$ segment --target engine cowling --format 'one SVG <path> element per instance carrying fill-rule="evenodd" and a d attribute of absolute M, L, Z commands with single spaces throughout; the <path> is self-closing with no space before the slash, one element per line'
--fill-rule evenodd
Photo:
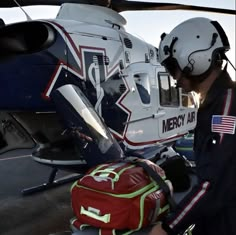
<path fill-rule="evenodd" d="M 44 50 L 51 46 L 54 42 L 56 37 L 56 33 L 54 28 L 50 25 L 45 22 L 37 21 L 30 21 L 26 22 L 11 24 L 0 28 L 0 50 L 1 52 L 0 56 L 0 60 L 5 60 L 9 58 L 9 57 L 13 57 L 17 56 L 21 54 L 29 54 Z"/>

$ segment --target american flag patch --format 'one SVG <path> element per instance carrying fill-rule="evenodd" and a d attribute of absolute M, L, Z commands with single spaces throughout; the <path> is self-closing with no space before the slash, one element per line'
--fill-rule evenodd
<path fill-rule="evenodd" d="M 236 118 L 235 116 L 219 115 L 213 115 L 212 118 L 211 128 L 212 132 L 222 133 L 229 134 L 234 134 L 235 132 L 235 128 Z"/>

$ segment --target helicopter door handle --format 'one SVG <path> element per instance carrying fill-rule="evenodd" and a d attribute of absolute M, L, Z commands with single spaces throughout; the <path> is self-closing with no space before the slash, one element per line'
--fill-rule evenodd
<path fill-rule="evenodd" d="M 161 112 L 153 114 L 153 118 L 159 118 L 165 116 L 166 113 L 164 112 Z"/>

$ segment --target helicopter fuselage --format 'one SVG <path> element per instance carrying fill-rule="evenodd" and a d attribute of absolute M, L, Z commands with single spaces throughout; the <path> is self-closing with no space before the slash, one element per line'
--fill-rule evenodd
<path fill-rule="evenodd" d="M 9 115 L 25 129 L 33 138 L 37 142 L 44 142 L 38 134 L 40 132 L 51 142 L 58 139 L 65 128 L 61 124 L 50 96 L 55 89 L 67 84 L 71 84 L 79 87 L 109 128 L 113 135 L 128 148 L 132 149 L 141 148 L 159 143 L 167 143 L 175 140 L 195 127 L 197 106 L 196 97 L 191 93 L 187 94 L 176 88 L 172 78 L 158 62 L 157 48 L 130 34 L 124 30 L 125 19 L 116 12 L 104 7 L 82 4 L 63 4 L 55 20 L 41 20 L 16 23 L 0 28 L 0 48 L 2 52 L 0 59 L 0 77 L 1 81 L 0 94 L 0 101 L 1 119 L 5 122 Z"/>

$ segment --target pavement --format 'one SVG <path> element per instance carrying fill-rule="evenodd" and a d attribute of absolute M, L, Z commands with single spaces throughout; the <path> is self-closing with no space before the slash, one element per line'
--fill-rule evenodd
<path fill-rule="evenodd" d="M 73 182 L 62 185 L 58 187 L 49 189 L 45 191 L 32 194 L 23 197 L 22 190 L 28 188 L 47 182 L 51 169 L 52 168 L 36 163 L 30 156 L 24 155 L 19 156 L 4 156 L 4 158 L 0 157 L 0 235 L 46 235 L 63 231 L 69 231 L 69 221 L 73 216 L 70 201 L 70 188 Z M 67 177 L 71 173 L 59 171 L 56 178 Z"/>

